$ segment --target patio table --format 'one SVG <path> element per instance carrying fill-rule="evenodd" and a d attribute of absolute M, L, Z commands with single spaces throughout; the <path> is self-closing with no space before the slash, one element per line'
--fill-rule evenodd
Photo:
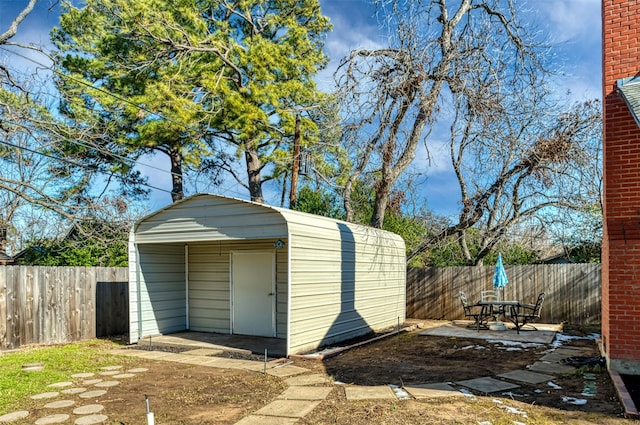
<path fill-rule="evenodd" d="M 518 328 L 517 316 L 518 318 L 518 310 L 521 305 L 520 301 L 512 300 L 487 300 L 481 301 L 475 304 L 484 307 L 489 311 L 490 315 L 494 316 L 496 322 L 499 315 L 506 319 L 514 323 Z"/>

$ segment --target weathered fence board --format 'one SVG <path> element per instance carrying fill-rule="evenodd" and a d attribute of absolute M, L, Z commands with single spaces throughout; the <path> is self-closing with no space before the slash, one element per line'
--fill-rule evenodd
<path fill-rule="evenodd" d="M 1 266 L 0 271 L 0 349 L 10 349 L 29 344 L 41 344 L 62 343 L 127 332 L 128 300 L 127 280 L 128 282 L 128 268 L 13 266 Z"/>
<path fill-rule="evenodd" d="M 534 303 L 540 292 L 545 292 L 546 296 L 541 313 L 541 322 L 556 323 L 565 322 L 577 324 L 601 323 L 601 264 L 562 264 L 560 265 L 541 265 L 505 266 L 509 282 L 503 292 L 503 299 Z M 464 291 L 470 301 L 480 299 L 480 290 L 493 288 L 494 266 L 480 267 L 412 268 L 407 270 L 407 317 L 422 319 L 439 319 L 452 320 L 465 318 L 459 297 L 459 291 Z"/>
<path fill-rule="evenodd" d="M 104 336 L 128 333 L 128 268 L 1 266 L 0 271 L 0 349 L 10 349 L 29 344 L 61 343 Z M 512 299 L 533 303 L 541 291 L 547 293 L 540 321 L 554 323 L 566 322 L 580 324 L 600 323 L 601 317 L 601 266 L 596 264 L 505 266 L 509 282 L 503 293 L 503 299 Z M 492 288 L 494 266 L 483 267 L 413 268 L 407 270 L 407 318 L 458 320 L 464 317 L 458 294 L 463 290 L 471 301 L 479 299 L 481 290 Z"/>

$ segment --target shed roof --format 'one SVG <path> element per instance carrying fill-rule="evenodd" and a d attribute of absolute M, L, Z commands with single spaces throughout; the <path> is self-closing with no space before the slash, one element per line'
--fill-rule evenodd
<path fill-rule="evenodd" d="M 404 245 L 402 238 L 391 232 L 321 216 L 272 206 L 235 198 L 211 194 L 196 194 L 169 205 L 142 218 L 136 222 L 133 228 L 135 243 L 149 243 L 182 242 L 240 239 L 273 238 L 285 238 L 289 235 L 290 225 L 294 223 L 306 226 L 313 233 L 312 227 L 321 232 L 323 228 L 327 229 L 336 227 L 347 228 L 352 232 L 374 234 L 378 237 Z M 242 207 L 243 215 L 239 214 L 238 207 Z M 208 229 L 220 229 L 216 232 L 206 231 Z M 216 210 L 212 213 L 211 206 L 215 204 Z"/>

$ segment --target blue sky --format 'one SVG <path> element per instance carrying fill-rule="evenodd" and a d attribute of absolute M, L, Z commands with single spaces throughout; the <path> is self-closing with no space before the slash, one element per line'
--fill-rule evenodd
<path fill-rule="evenodd" d="M 601 98 L 601 41 L 600 0 L 533 0 L 526 2 L 517 0 L 517 4 L 521 7 L 532 27 L 549 34 L 554 49 L 556 69 L 560 73 L 555 82 L 559 93 L 563 94 L 568 91 L 575 100 Z M 332 73 L 339 61 L 353 48 L 382 46 L 384 42 L 384 37 L 372 15 L 373 11 L 369 0 L 320 0 L 323 13 L 331 19 L 334 29 L 327 37 L 325 49 L 331 60 L 328 68 L 316 77 L 321 87 L 330 87 Z M 415 192 L 427 201 L 427 206 L 437 214 L 452 215 L 458 211 L 456 182 L 449 167 L 445 140 L 439 140 L 436 134 L 429 141 L 431 162 L 427 162 L 427 154 L 423 147 L 413 165 L 413 171 L 424 173 Z M 14 41 L 44 45 L 48 44 L 48 32 L 57 22 L 59 8 L 55 0 L 40 0 L 35 11 L 22 24 Z M 27 4 L 27 0 L 0 0 L 0 32 L 4 32 L 12 18 Z M 169 175 L 154 168 L 141 167 L 141 171 L 149 176 L 153 185 L 170 188 Z M 247 198 L 246 190 L 230 182 L 224 189 L 215 189 L 199 186 L 200 191 L 213 191 L 224 195 Z M 154 210 L 170 203 L 169 193 L 154 190 L 147 209 Z M 0 54 L 13 67 L 34 66 L 25 60 L 4 54 Z M 144 159 L 156 167 L 168 169 L 168 160 L 158 157 Z M 266 191 L 267 202 L 278 205 L 279 193 Z"/>

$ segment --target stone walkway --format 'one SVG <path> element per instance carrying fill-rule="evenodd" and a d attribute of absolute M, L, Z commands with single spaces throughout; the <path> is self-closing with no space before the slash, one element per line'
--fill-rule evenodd
<path fill-rule="evenodd" d="M 119 385 L 121 380 L 131 378 L 148 370 L 144 368 L 136 368 L 123 371 L 121 365 L 104 366 L 99 373 L 78 373 L 70 376 L 73 381 L 56 382 L 48 385 L 49 391 L 30 396 L 34 400 L 42 400 L 44 409 L 51 413 L 34 419 L 34 425 L 40 425 L 66 423 L 71 419 L 75 425 L 88 425 L 104 423 L 109 417 L 101 413 L 105 406 L 99 404 L 91 403 L 91 400 L 106 394 L 109 388 Z M 0 424 L 8 423 L 27 418 L 32 414 L 28 411 L 16 411 L 0 416 Z M 67 414 L 55 413 L 56 409 L 67 408 L 72 406 L 78 406 L 73 410 L 74 418 Z"/>
<path fill-rule="evenodd" d="M 309 413 L 328 396 L 336 384 L 324 375 L 313 374 L 307 369 L 288 364 L 270 362 L 266 364 L 262 362 L 214 357 L 205 349 L 198 349 L 177 354 L 166 352 L 135 349 L 110 350 L 111 354 L 137 357 L 146 359 L 176 362 L 208 367 L 249 370 L 283 378 L 288 385 L 287 389 L 269 404 L 239 421 L 236 425 L 283 425 L 292 424 Z M 570 372 L 573 368 L 562 363 L 563 359 L 580 355 L 580 350 L 572 348 L 558 348 L 544 356 L 526 370 L 516 370 L 494 377 L 483 377 L 462 381 L 408 386 L 402 389 L 392 386 L 364 386 L 348 385 L 340 386 L 348 400 L 379 399 L 402 399 L 411 398 L 422 399 L 442 397 L 462 397 L 472 395 L 469 390 L 484 394 L 514 389 L 519 387 L 518 383 L 537 384 L 554 380 L 554 375 Z M 118 385 L 121 380 L 132 378 L 147 369 L 139 368 L 123 371 L 121 366 L 105 366 L 99 374 L 81 373 L 70 376 L 74 381 L 59 382 L 49 385 L 50 391 L 32 396 L 34 400 L 43 400 L 45 409 L 53 411 L 50 415 L 33 419 L 36 425 L 63 423 L 71 419 L 67 414 L 55 414 L 55 409 L 79 404 L 74 411 L 74 424 L 85 425 L 104 423 L 109 418 L 101 412 L 104 406 L 90 403 L 91 399 L 105 394 L 109 388 Z M 0 416 L 0 424 L 9 423 L 30 416 L 29 411 L 19 411 Z M 59 401 L 58 396 L 65 396 Z"/>

